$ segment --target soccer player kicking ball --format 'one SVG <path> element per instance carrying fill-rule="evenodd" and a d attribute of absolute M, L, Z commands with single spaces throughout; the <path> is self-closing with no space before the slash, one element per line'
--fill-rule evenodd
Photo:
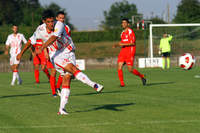
<path fill-rule="evenodd" d="M 121 47 L 121 50 L 118 56 L 118 75 L 120 82 L 120 86 L 122 87 L 126 86 L 125 85 L 123 77 L 123 73 L 122 69 L 124 65 L 124 64 L 128 64 L 127 65 L 129 72 L 140 77 L 142 81 L 143 85 L 146 85 L 146 79 L 145 79 L 143 74 L 142 74 L 135 69 L 133 69 L 133 64 L 135 55 L 136 47 L 136 40 L 134 32 L 130 27 L 129 29 L 129 23 L 128 19 L 123 19 L 121 24 L 123 29 L 124 29 L 121 34 L 121 41 L 117 44 L 113 45 L 113 48 L 118 47 L 118 46 Z"/>
<path fill-rule="evenodd" d="M 76 67 L 75 60 L 76 60 L 74 52 L 75 51 L 75 47 L 71 37 L 66 33 L 65 26 L 63 22 L 57 21 L 55 24 L 54 28 L 54 32 L 52 36 L 44 43 L 40 50 L 41 53 L 42 51 L 42 50 L 48 46 L 52 46 L 56 49 L 56 53 L 52 56 L 50 58 L 54 65 L 56 69 L 60 74 L 64 75 L 63 80 L 61 93 L 60 102 L 60 106 L 58 114 L 61 115 L 66 115 L 68 114 L 65 109 L 65 105 L 68 103 L 68 99 L 70 94 L 70 89 L 68 85 L 67 87 L 66 76 L 66 72 L 68 72 L 74 75 L 76 78 L 77 79 L 86 84 L 90 86 L 96 90 L 97 92 L 101 92 L 102 91 L 104 87 L 103 86 L 92 81 L 82 72 Z"/>
<path fill-rule="evenodd" d="M 13 33 L 9 35 L 6 41 L 6 46 L 5 53 L 7 56 L 8 52 L 10 46 L 10 62 L 11 68 L 13 72 L 13 75 L 11 85 L 14 86 L 16 79 L 18 80 L 18 84 L 22 84 L 22 81 L 20 77 L 18 72 L 18 68 L 20 61 L 17 60 L 16 57 L 20 52 L 21 51 L 22 43 L 23 42 L 24 44 L 27 43 L 27 42 L 23 34 L 19 33 L 18 32 L 18 26 L 14 25 L 13 24 L 13 28 L 12 26 Z"/>

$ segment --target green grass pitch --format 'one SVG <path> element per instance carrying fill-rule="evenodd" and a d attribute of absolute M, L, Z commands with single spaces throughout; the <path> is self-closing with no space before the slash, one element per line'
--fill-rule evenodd
<path fill-rule="evenodd" d="M 200 72 L 197 67 L 189 71 L 185 71 L 178 68 L 173 68 L 169 70 L 163 71 L 159 69 L 138 69 L 143 73 L 145 73 L 148 81 L 147 86 L 142 86 L 141 80 L 124 69 L 124 76 L 126 87 L 120 89 L 116 69 L 110 69 L 88 70 L 84 72 L 93 80 L 101 83 L 106 87 L 101 94 L 96 94 L 94 90 L 86 85 L 76 80 L 72 81 L 69 103 L 66 108 L 69 113 L 69 116 L 58 116 L 57 113 L 59 105 L 59 97 L 55 98 L 52 97 L 50 87 L 44 74 L 40 73 L 41 84 L 37 85 L 34 84 L 34 80 L 33 73 L 20 73 L 23 80 L 23 85 L 10 86 L 11 77 L 11 73 L 0 73 L 0 133 L 83 133 L 196 133 L 200 132 L 200 78 L 193 77 Z"/>

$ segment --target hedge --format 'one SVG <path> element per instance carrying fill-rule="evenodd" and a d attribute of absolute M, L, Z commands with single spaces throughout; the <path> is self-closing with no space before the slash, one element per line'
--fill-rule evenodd
<path fill-rule="evenodd" d="M 84 31 L 78 32 L 72 31 L 72 38 L 75 43 L 84 42 L 92 42 L 109 41 L 119 41 L 120 39 L 121 29 L 117 30 L 101 31 Z M 12 33 L 11 28 L 11 26 L 1 26 L 0 29 L 0 44 L 4 44 L 6 40 L 8 35 Z M 33 34 L 34 30 L 33 29 L 35 28 L 24 26 L 19 26 L 19 32 L 24 34 L 27 39 Z M 138 40 L 143 40 L 144 38 L 144 31 L 141 30 L 137 31 L 136 29 L 135 33 Z"/>

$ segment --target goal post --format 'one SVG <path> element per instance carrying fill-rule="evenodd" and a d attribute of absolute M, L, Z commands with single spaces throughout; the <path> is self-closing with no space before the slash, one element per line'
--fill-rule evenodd
<path fill-rule="evenodd" d="M 153 32 L 152 31 L 154 27 L 179 27 L 194 26 L 200 26 L 200 23 L 189 23 L 187 24 L 150 24 L 149 28 L 150 36 L 150 58 L 151 58 L 155 57 L 153 55 Z"/>
<path fill-rule="evenodd" d="M 171 42 L 172 52 L 173 64 L 177 64 L 177 57 L 184 52 L 193 52 L 197 53 L 198 49 L 200 49 L 200 47 L 195 44 L 200 44 L 200 23 L 187 23 L 183 24 L 149 24 L 149 40 L 148 57 L 142 58 L 139 61 L 139 68 L 141 65 L 141 68 L 150 67 L 162 67 L 162 57 L 157 53 L 153 51 L 155 51 L 159 50 L 160 39 L 161 39 L 163 34 L 165 33 L 173 35 L 173 38 Z"/>

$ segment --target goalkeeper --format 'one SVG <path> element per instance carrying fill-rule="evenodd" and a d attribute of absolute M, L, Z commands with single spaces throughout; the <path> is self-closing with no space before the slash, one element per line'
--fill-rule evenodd
<path fill-rule="evenodd" d="M 171 50 L 170 41 L 172 40 L 173 36 L 165 33 L 164 35 L 163 33 L 163 38 L 161 38 L 160 43 L 159 50 L 159 54 L 162 54 L 162 58 L 163 56 L 162 61 L 163 65 L 162 68 L 165 69 L 165 60 L 167 60 L 167 69 L 171 68 L 170 67 L 170 54 Z"/>

